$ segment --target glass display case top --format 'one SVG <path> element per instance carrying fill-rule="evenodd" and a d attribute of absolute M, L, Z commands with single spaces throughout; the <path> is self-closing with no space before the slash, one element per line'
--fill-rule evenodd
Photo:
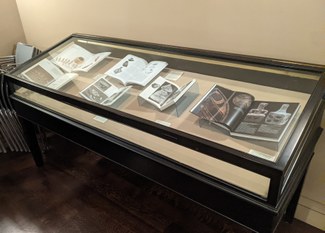
<path fill-rule="evenodd" d="M 268 195 L 270 180 L 267 174 L 259 174 L 260 168 L 250 169 L 248 165 L 242 167 L 241 160 L 225 163 L 218 153 L 222 151 L 246 160 L 268 165 L 277 163 L 307 106 L 320 80 L 320 73 L 303 67 L 296 69 L 295 64 L 288 62 L 284 64 L 276 60 L 223 54 L 205 51 L 114 39 L 104 39 L 88 36 L 73 35 L 9 74 L 14 78 L 28 83 L 28 87 L 23 85 L 15 90 L 15 95 L 33 103 L 67 117 L 158 153 L 165 157 L 236 185 L 264 197 Z"/>
<path fill-rule="evenodd" d="M 282 147 L 288 138 L 318 81 L 319 77 L 311 72 L 293 70 L 270 66 L 257 65 L 241 61 L 235 61 L 199 55 L 191 55 L 155 48 L 145 48 L 136 45 L 94 40 L 75 37 L 71 38 L 55 47 L 22 69 L 18 69 L 14 74 L 18 77 L 44 87 L 112 109 L 155 123 L 219 144 L 271 161 L 277 161 Z"/>

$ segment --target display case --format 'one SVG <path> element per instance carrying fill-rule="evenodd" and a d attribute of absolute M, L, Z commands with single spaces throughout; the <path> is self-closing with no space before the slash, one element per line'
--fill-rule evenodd
<path fill-rule="evenodd" d="M 7 75 L 6 80 L 10 87 L 9 98 L 20 118 L 37 164 L 42 165 L 42 158 L 33 134 L 33 125 L 38 124 L 106 157 L 111 160 L 225 216 L 257 232 L 273 232 L 285 213 L 292 218 L 304 175 L 313 154 L 314 147 L 322 130 L 320 126 L 323 111 L 324 79 L 324 67 L 317 65 L 179 47 L 88 35 L 74 34 L 54 46 Z"/>

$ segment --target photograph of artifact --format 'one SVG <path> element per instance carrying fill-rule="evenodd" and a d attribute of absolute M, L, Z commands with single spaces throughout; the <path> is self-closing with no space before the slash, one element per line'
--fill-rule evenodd
<path fill-rule="evenodd" d="M 98 81 L 94 83 L 94 87 L 95 86 L 103 92 L 107 91 L 112 85 L 107 81 L 104 79 L 99 79 Z"/>
<path fill-rule="evenodd" d="M 215 84 L 191 111 L 192 113 L 196 115 L 201 119 L 207 120 L 212 123 L 217 124 L 221 124 L 225 126 L 230 129 L 233 129 L 238 123 L 246 114 L 254 100 L 254 98 L 251 94 L 243 92 L 239 92 L 235 91 L 216 85 Z"/>
<path fill-rule="evenodd" d="M 267 116 L 265 120 L 265 123 L 273 125 L 282 125 L 286 124 L 289 119 L 290 119 L 291 113 L 287 113 L 287 110 L 289 106 L 289 104 L 283 104 L 279 110 L 278 111 L 270 112 Z"/>
<path fill-rule="evenodd" d="M 132 86 L 122 87 L 120 88 L 114 85 L 110 82 L 107 80 L 107 76 L 103 74 L 100 74 L 95 77 L 95 81 L 92 83 L 79 93 L 81 96 L 90 101 L 92 101 L 106 106 L 111 105 L 117 101 L 121 96 L 129 90 Z"/>
<path fill-rule="evenodd" d="M 151 84 L 140 93 L 139 96 L 142 100 L 146 101 L 151 104 L 158 108 L 161 112 L 162 111 L 171 106 L 177 103 L 185 94 L 196 82 L 196 80 L 194 79 L 188 82 L 182 86 L 180 87 L 175 83 L 168 80 L 163 77 L 159 76 L 158 78 L 154 80 Z"/>
<path fill-rule="evenodd" d="M 250 107 L 254 99 L 253 98 L 251 95 L 244 93 L 236 93 L 234 96 L 233 100 L 232 101 L 234 105 L 241 108 L 246 109 Z"/>
<path fill-rule="evenodd" d="M 89 100 L 99 103 L 101 103 L 108 97 L 94 85 L 93 85 L 89 87 L 82 92 L 83 96 Z"/>
<path fill-rule="evenodd" d="M 162 84 L 153 94 L 149 96 L 149 100 L 150 99 L 155 102 L 159 104 L 159 105 L 163 105 L 171 95 L 177 91 L 178 89 L 177 87 L 172 85 L 171 83 L 167 82 L 166 82 Z"/>
<path fill-rule="evenodd" d="M 265 119 L 266 115 L 268 112 L 269 111 L 264 108 L 269 104 L 263 102 L 259 104 L 257 108 L 251 109 L 246 116 L 244 120 L 244 121 L 249 122 L 253 122 L 258 123 Z"/>
<path fill-rule="evenodd" d="M 200 118 L 205 119 L 211 122 L 225 122 L 223 121 L 227 118 L 229 111 L 229 105 L 228 101 L 226 97 L 219 89 L 214 89 L 205 99 L 205 100 L 200 103 L 198 115 Z"/>

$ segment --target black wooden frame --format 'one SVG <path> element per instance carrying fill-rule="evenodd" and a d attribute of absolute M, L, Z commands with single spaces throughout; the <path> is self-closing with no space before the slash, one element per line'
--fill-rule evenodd
<path fill-rule="evenodd" d="M 247 158 L 244 153 L 235 150 L 221 145 L 216 145 L 208 141 L 147 121 L 143 119 L 120 112 L 114 109 L 109 109 L 66 94 L 31 83 L 16 77 L 15 73 L 36 62 L 41 55 L 5 77 L 11 88 L 10 98 L 18 115 L 21 117 L 28 141 L 37 165 L 41 167 L 43 163 L 41 153 L 38 147 L 33 129 L 36 124 L 40 125 L 100 154 L 109 159 L 175 191 L 178 193 L 258 232 L 272 232 L 288 209 L 287 214 L 287 219 L 292 219 L 305 172 L 312 157 L 314 147 L 321 132 L 320 123 L 324 107 L 322 99 L 325 88 L 324 74 L 318 82 L 292 135 L 284 149 L 279 160 L 275 163 L 265 161 L 259 158 Z M 271 182 L 268 196 L 265 200 L 223 182 L 165 158 L 155 151 L 150 151 L 112 135 L 94 128 L 83 122 L 79 122 L 19 97 L 15 96 L 13 84 L 23 87 L 87 111 L 97 114 L 155 135 L 168 140 L 177 140 L 179 144 L 194 149 L 209 155 L 271 178 Z M 151 49 L 156 49 L 173 53 L 198 56 L 206 58 L 226 60 L 260 66 L 273 67 L 304 71 L 321 75 L 323 67 L 310 64 L 302 64 L 270 59 L 206 51 L 110 38 L 86 35 L 74 34 L 49 49 L 45 53 L 72 38 L 86 39 Z M 107 143 L 117 151 L 124 152 L 115 154 L 107 151 Z M 128 156 L 130 152 L 133 156 Z"/>

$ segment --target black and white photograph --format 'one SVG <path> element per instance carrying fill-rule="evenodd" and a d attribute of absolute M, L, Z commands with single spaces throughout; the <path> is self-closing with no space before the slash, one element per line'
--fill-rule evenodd
<path fill-rule="evenodd" d="M 215 84 L 199 102 L 192 108 L 191 112 L 200 118 L 200 120 L 204 120 L 213 125 L 218 126 L 227 130 L 231 136 L 243 138 L 257 139 L 266 141 L 279 142 L 288 128 L 293 117 L 297 112 L 300 106 L 300 103 L 290 103 L 266 101 L 261 101 L 255 100 L 254 96 L 248 93 L 238 91 L 234 91 L 217 85 Z"/>
<path fill-rule="evenodd" d="M 59 89 L 77 77 L 78 77 L 78 73 L 66 73 L 64 72 L 58 67 L 49 60 L 48 59 L 44 59 L 42 60 L 26 70 L 21 75 L 25 78 L 35 83 L 54 89 Z"/>
<path fill-rule="evenodd" d="M 101 104 L 107 97 L 103 92 L 94 85 L 92 85 L 88 87 L 88 88 L 83 91 L 82 90 L 82 95 L 86 97 L 86 98 L 90 100 L 98 103 Z"/>
<path fill-rule="evenodd" d="M 159 104 L 159 105 L 163 105 L 167 100 L 167 99 L 175 93 L 178 89 L 178 88 L 170 83 L 166 82 L 162 84 L 153 94 L 149 96 L 149 100 L 150 99 L 155 102 Z"/>
<path fill-rule="evenodd" d="M 93 82 L 81 91 L 79 93 L 81 96 L 90 101 L 96 102 L 96 103 L 107 106 L 111 105 L 116 102 L 119 98 L 129 90 L 132 86 L 122 87 L 117 87 L 107 80 L 107 75 L 101 74 L 100 74 L 95 77 L 95 81 Z"/>
<path fill-rule="evenodd" d="M 188 82 L 180 87 L 175 83 L 168 80 L 160 76 L 156 79 L 146 88 L 139 94 L 139 97 L 155 106 L 156 107 L 161 111 L 162 111 L 171 106 L 175 104 L 184 96 L 187 91 L 189 91 L 196 81 L 195 79 L 194 79 L 189 82 Z"/>

